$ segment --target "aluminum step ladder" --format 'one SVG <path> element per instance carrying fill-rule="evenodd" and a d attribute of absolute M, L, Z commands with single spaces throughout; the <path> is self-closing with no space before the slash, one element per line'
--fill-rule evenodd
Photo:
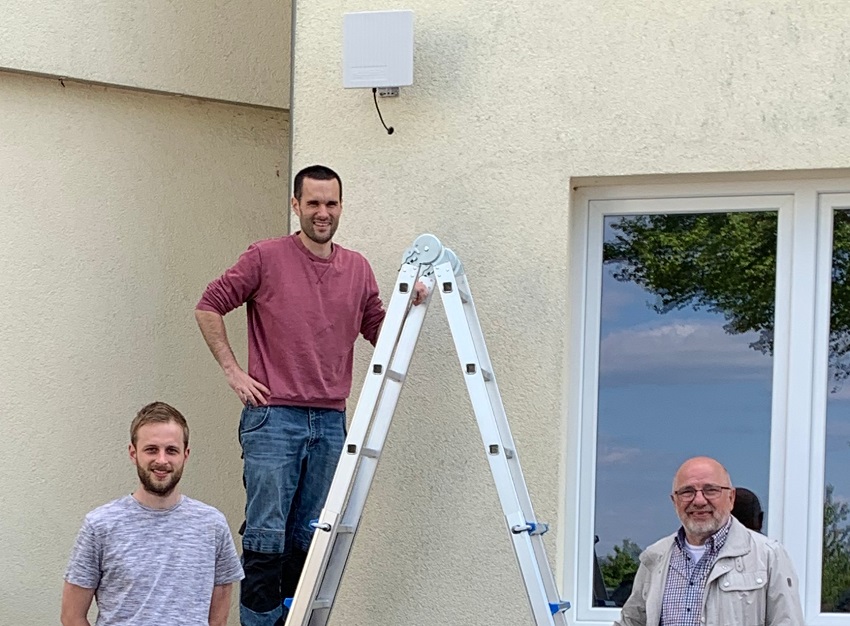
<path fill-rule="evenodd" d="M 289 610 L 286 626 L 326 626 L 328 621 L 398 400 L 434 288 L 440 293 L 482 439 L 536 626 L 567 626 L 565 613 L 571 604 L 559 598 L 557 586 L 545 553 L 542 536 L 549 526 L 536 520 L 463 267 L 457 256 L 433 235 L 423 233 L 406 251 L 349 431 L 323 510 L 314 524 L 315 531 L 295 595 L 284 602 Z M 416 307 L 411 304 L 417 279 L 432 287 L 426 301 Z"/>

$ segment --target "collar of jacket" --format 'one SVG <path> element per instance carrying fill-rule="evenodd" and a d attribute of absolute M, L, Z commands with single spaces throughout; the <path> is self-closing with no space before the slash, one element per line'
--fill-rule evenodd
<path fill-rule="evenodd" d="M 670 560 L 675 543 L 676 532 L 650 547 L 641 555 L 641 560 L 649 570 L 653 572 L 653 577 L 660 582 L 660 586 L 653 590 L 652 597 L 648 597 L 646 601 L 646 610 L 647 624 L 658 624 L 661 616 L 661 604 L 666 583 Z M 735 567 L 735 561 L 752 550 L 752 541 L 748 530 L 732 516 L 732 522 L 727 539 L 709 573 L 706 585 L 706 592 L 710 583 Z M 703 598 L 707 597 L 704 592 Z"/>
<path fill-rule="evenodd" d="M 729 534 L 715 561 L 715 565 L 724 559 L 730 559 L 747 554 L 752 549 L 749 531 L 736 519 L 732 516 Z M 650 569 L 665 568 L 669 566 L 669 561 L 678 531 L 644 551 L 642 560 Z"/>

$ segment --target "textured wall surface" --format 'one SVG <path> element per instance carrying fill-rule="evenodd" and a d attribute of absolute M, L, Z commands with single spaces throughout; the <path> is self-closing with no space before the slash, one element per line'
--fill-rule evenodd
<path fill-rule="evenodd" d="M 56 0 L 51 2 L 15 2 L 5 7 L 0 25 L 0 68 L 67 76 L 92 81 L 284 108 L 288 108 L 289 86 L 291 3 L 287 0 L 241 0 L 125 2 L 105 0 Z"/>
<path fill-rule="evenodd" d="M 0 259 L 3 297 L 0 303 L 0 387 L 2 394 L 0 453 L 0 533 L 3 549 L 0 577 L 0 624 L 35 626 L 58 623 L 62 577 L 76 532 L 87 510 L 134 490 L 137 479 L 126 453 L 130 420 L 142 405 L 157 398 L 168 401 L 185 413 L 192 429 L 191 454 L 184 477 L 185 493 L 221 508 L 235 529 L 241 521 L 244 502 L 236 429 L 240 407 L 198 333 L 192 312 L 202 290 L 253 240 L 285 232 L 288 188 L 288 113 L 71 84 L 63 89 L 57 81 L 0 73 L 0 118 L 5 119 L 0 152 Z M 245 354 L 244 312 L 235 312 L 227 321 L 237 355 Z"/>
<path fill-rule="evenodd" d="M 340 239 L 367 253 L 385 290 L 394 280 L 400 253 L 419 232 L 434 231 L 457 251 L 465 263 L 539 518 L 557 523 L 563 480 L 558 469 L 562 459 L 567 324 L 568 210 L 572 177 L 846 167 L 850 158 L 848 25 L 850 6 L 840 0 L 763 2 L 759 0 L 683 3 L 672 0 L 596 3 L 573 0 L 539 0 L 524 3 L 420 0 L 361 3 L 357 10 L 413 8 L 416 17 L 414 86 L 401 89 L 401 98 L 381 100 L 384 117 L 396 130 L 391 137 L 382 130 L 369 91 L 341 89 L 341 16 L 353 7 L 341 0 L 316 0 L 296 3 L 293 108 L 294 167 L 321 160 L 339 169 L 347 185 Z M 530 624 L 530 617 L 442 312 L 432 310 L 425 326 L 332 623 L 387 626 Z M 557 541 L 550 532 L 547 549 L 554 561 Z"/>

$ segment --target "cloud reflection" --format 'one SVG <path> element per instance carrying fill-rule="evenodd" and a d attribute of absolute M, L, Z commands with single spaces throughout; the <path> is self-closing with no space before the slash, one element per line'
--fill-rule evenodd
<path fill-rule="evenodd" d="M 600 359 L 602 385 L 667 384 L 706 382 L 714 383 L 747 380 L 770 380 L 772 361 L 770 357 L 750 348 L 749 344 L 758 338 L 756 333 L 730 335 L 717 323 L 690 320 L 642 326 L 610 332 L 602 339 Z"/>

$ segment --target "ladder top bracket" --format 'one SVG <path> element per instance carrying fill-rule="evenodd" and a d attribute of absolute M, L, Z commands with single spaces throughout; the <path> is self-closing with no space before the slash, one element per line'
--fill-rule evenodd
<path fill-rule="evenodd" d="M 460 260 L 452 250 L 444 246 L 440 240 L 434 235 L 426 233 L 416 238 L 412 245 L 405 251 L 402 260 L 402 264 L 409 264 L 432 267 L 435 265 L 447 262 L 451 264 L 453 272 L 457 275 L 463 272 L 463 266 Z"/>
<path fill-rule="evenodd" d="M 444 246 L 436 236 L 427 233 L 419 236 L 409 248 L 404 252 L 404 262 L 409 263 L 423 265 L 432 265 L 437 261 L 443 252 Z"/>

